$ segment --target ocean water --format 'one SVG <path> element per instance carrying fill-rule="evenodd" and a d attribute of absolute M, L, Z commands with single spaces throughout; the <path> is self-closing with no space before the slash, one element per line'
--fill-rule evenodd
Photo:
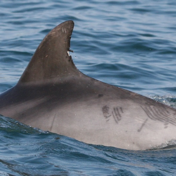
<path fill-rule="evenodd" d="M 71 41 L 72 57 L 78 69 L 89 76 L 110 84 L 141 94 L 162 102 L 176 108 L 176 19 L 176 0 L 162 0 L 158 1 L 154 0 L 143 1 L 139 0 L 91 0 L 87 1 L 75 0 L 69 1 L 57 0 L 27 0 L 23 1 L 19 0 L 0 0 L 0 93 L 4 92 L 15 85 L 29 62 L 38 45 L 49 31 L 60 23 L 66 20 L 74 20 L 75 26 Z M 0 175 L 5 176 L 55 176 L 53 175 L 74 176 L 104 175 L 113 176 L 172 176 L 176 175 L 176 146 L 174 143 L 164 148 L 147 151 L 132 151 L 109 147 L 93 145 L 89 145 L 67 137 L 47 132 L 32 128 L 6 117 L 0 116 Z"/>

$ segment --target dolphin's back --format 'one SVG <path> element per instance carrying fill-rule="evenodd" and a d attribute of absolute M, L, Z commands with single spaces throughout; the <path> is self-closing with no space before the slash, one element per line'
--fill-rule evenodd
<path fill-rule="evenodd" d="M 172 140 L 176 140 L 176 110 L 170 107 L 143 96 L 137 94 L 99 81 L 89 77 L 80 72 L 75 66 L 69 52 L 71 34 L 74 26 L 72 21 L 67 21 L 54 28 L 44 39 L 39 46 L 16 86 L 0 95 L 0 114 L 13 118 L 21 122 L 31 126 L 63 135 L 68 136 L 87 143 L 117 147 L 126 149 L 141 150 L 152 148 L 165 144 Z"/>

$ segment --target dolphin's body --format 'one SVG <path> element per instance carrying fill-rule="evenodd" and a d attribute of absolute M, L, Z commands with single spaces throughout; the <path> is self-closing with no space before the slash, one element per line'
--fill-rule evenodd
<path fill-rule="evenodd" d="M 46 36 L 37 49 L 32 59 L 15 87 L 0 95 L 0 114 L 13 118 L 25 124 L 45 130 L 68 136 L 87 143 L 102 145 L 134 150 L 143 150 L 153 148 L 169 142 L 176 139 L 176 110 L 170 107 L 143 96 L 137 94 L 99 81 L 91 78 L 80 72 L 75 66 L 69 53 L 70 41 L 71 36 L 74 25 L 73 21 L 66 21 L 56 27 Z"/>

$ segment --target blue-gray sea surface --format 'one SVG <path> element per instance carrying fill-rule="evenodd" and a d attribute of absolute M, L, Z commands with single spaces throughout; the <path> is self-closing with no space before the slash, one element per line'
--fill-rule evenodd
<path fill-rule="evenodd" d="M 66 20 L 74 20 L 75 26 L 71 41 L 72 57 L 78 69 L 89 76 L 110 84 L 144 95 L 167 104 L 172 107 L 176 107 L 176 0 L 149 0 L 145 1 L 137 0 L 91 0 L 87 1 L 75 0 L 70 1 L 58 0 L 24 0 L 0 0 L 0 93 L 4 92 L 16 84 L 31 58 L 37 47 L 47 33 L 58 24 Z M 71 175 L 80 176 L 94 175 L 123 176 L 172 176 L 176 175 L 176 145 L 174 143 L 164 149 L 159 149 L 148 151 L 131 151 L 110 147 L 91 145 L 86 144 L 67 137 L 43 131 L 26 126 L 6 117 L 0 116 L 0 175 L 5 176 L 20 176 Z"/>

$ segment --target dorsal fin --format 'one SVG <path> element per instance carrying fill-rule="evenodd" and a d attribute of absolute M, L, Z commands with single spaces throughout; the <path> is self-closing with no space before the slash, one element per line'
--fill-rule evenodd
<path fill-rule="evenodd" d="M 19 80 L 18 84 L 29 84 L 33 83 L 35 84 L 38 82 L 42 82 L 55 80 L 72 74 L 78 74 L 79 72 L 76 68 L 73 62 L 71 57 L 68 52 L 69 51 L 71 35 L 73 30 L 74 25 L 74 21 L 66 21 L 57 26 L 52 30 L 48 33 L 48 34 L 43 40 L 38 47 L 31 60 L 29 64 Z"/>

